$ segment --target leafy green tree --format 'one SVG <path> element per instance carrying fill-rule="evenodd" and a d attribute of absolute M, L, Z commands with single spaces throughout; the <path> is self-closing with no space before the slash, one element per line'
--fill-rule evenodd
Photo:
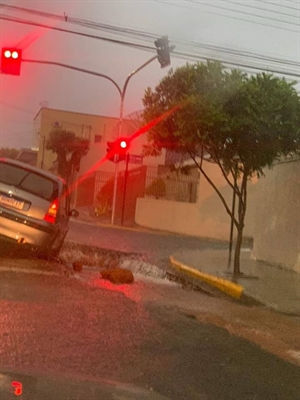
<path fill-rule="evenodd" d="M 49 137 L 46 143 L 46 149 L 51 150 L 57 154 L 58 170 L 58 174 L 64 178 L 65 178 L 68 183 L 74 171 L 79 171 L 80 166 L 80 162 L 83 156 L 87 154 L 89 150 L 89 142 L 88 140 L 77 137 L 74 132 L 69 131 L 62 129 L 55 129 L 50 132 Z"/>
<path fill-rule="evenodd" d="M 20 151 L 14 148 L 0 148 L 0 157 L 2 157 L 14 159 L 18 156 L 19 152 Z"/>
<path fill-rule="evenodd" d="M 288 155 L 299 153 L 300 145 L 300 99 L 292 84 L 268 74 L 262 73 L 255 76 L 249 76 L 237 70 L 226 71 L 220 63 L 210 62 L 186 66 L 170 71 L 154 90 L 148 87 L 143 98 L 144 108 L 144 120 L 148 123 L 169 110 L 179 106 L 175 113 L 152 128 L 148 134 L 148 145 L 144 148 L 147 155 L 158 155 L 163 147 L 184 154 L 189 154 L 202 174 L 216 192 L 237 230 L 237 236 L 234 260 L 234 275 L 240 275 L 240 255 L 247 204 L 247 183 L 254 176 L 262 176 L 265 167 L 270 167 L 274 161 Z M 204 155 L 206 160 L 217 164 L 228 185 L 232 188 L 237 198 L 237 216 L 235 216 L 218 188 L 204 170 L 202 161 Z"/>

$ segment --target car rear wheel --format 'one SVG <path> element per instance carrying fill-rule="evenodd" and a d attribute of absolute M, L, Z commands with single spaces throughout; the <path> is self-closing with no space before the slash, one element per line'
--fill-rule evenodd
<path fill-rule="evenodd" d="M 59 254 L 64 242 L 64 237 L 57 242 L 57 237 L 55 237 L 54 240 L 51 241 L 51 243 L 47 243 L 47 245 L 38 251 L 38 257 L 43 259 L 50 260 L 55 258 L 58 257 Z"/>

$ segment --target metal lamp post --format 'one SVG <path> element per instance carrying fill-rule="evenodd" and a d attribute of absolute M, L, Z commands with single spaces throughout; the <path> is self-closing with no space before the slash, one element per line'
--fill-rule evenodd
<path fill-rule="evenodd" d="M 127 77 L 122 90 L 119 91 L 121 98 L 119 114 L 118 133 L 118 137 L 120 138 L 122 134 L 122 128 L 124 109 L 124 104 L 126 91 L 129 81 L 133 75 L 134 75 L 153 61 L 159 57 L 157 55 L 152 57 L 146 62 L 136 69 L 131 72 Z M 117 189 L 119 164 L 119 160 L 117 160 L 115 168 L 114 184 L 113 195 L 112 211 L 111 222 L 112 226 L 114 223 L 115 215 L 116 203 Z"/>
<path fill-rule="evenodd" d="M 40 64 L 57 66 L 77 71 L 96 76 L 104 78 L 110 81 L 115 86 L 118 91 L 120 95 L 120 107 L 119 111 L 118 132 L 118 137 L 120 137 L 122 133 L 122 128 L 124 108 L 124 103 L 126 91 L 130 78 L 153 61 L 158 58 L 158 55 L 152 57 L 146 62 L 141 65 L 141 66 L 134 70 L 128 75 L 124 84 L 123 89 L 119 86 L 117 82 L 107 75 L 92 71 L 62 63 L 49 61 L 29 59 L 22 59 L 22 62 L 24 62 Z M 116 199 L 117 190 L 118 170 L 118 161 L 117 159 L 115 170 L 113 197 L 112 213 L 111 224 L 114 224 L 115 213 Z"/>

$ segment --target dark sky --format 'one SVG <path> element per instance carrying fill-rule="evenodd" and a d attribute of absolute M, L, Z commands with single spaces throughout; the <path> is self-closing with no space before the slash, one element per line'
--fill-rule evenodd
<path fill-rule="evenodd" d="M 135 1 L 121 0 L 117 1 L 85 0 L 40 0 L 36 1 L 16 0 L 0 0 L 0 5 L 6 4 L 59 14 L 109 24 L 115 27 L 136 29 L 159 37 L 167 34 L 172 44 L 176 44 L 176 50 L 195 53 L 204 57 L 220 57 L 234 60 L 242 64 L 246 62 L 257 63 L 264 68 L 275 66 L 269 61 L 256 59 L 252 56 L 244 57 L 244 52 L 251 52 L 263 57 L 273 57 L 300 63 L 300 1 L 251 1 L 242 0 L 228 1 L 156 0 L 147 1 L 139 0 Z M 96 77 L 56 67 L 23 63 L 20 78 L 0 74 L 0 147 L 30 147 L 32 143 L 32 120 L 39 110 L 41 102 L 47 101 L 50 107 L 94 114 L 118 116 L 120 100 L 117 91 L 110 82 Z M 55 61 L 99 72 L 108 75 L 122 86 L 128 74 L 155 54 L 155 50 L 145 51 L 69 34 L 0 20 L 0 46 L 20 46 L 23 50 L 23 57 L 42 60 Z M 142 108 L 141 98 L 147 86 L 154 87 L 170 68 L 161 69 L 157 60 L 132 78 L 128 87 L 125 105 L 125 115 Z M 153 39 L 136 39 L 92 29 L 82 28 L 78 26 L 7 9 L 0 7 L 0 15 L 8 15 L 33 21 L 45 23 L 49 25 L 142 44 L 154 47 Z M 176 68 L 186 63 L 189 59 L 172 56 L 172 67 Z M 214 45 L 218 49 L 192 48 L 191 42 Z M 219 47 L 239 50 L 239 54 L 235 57 L 225 52 L 219 52 Z M 278 64 L 277 68 L 286 69 L 299 72 L 300 67 Z"/>

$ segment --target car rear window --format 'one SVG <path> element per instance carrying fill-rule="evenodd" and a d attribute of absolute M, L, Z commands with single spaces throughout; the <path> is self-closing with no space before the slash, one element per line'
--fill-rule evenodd
<path fill-rule="evenodd" d="M 0 182 L 17 187 L 33 194 L 37 196 L 45 199 L 51 201 L 55 199 L 58 195 L 58 183 L 52 180 L 41 175 L 26 169 L 13 165 L 6 163 L 0 162 Z"/>

